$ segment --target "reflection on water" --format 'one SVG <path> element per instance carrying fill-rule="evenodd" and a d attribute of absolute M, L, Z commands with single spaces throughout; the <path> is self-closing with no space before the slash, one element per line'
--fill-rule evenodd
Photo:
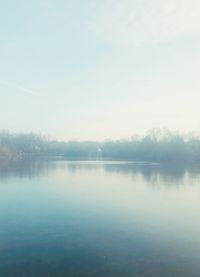
<path fill-rule="evenodd" d="M 61 276 L 92 277 L 177 276 L 200 276 L 200 226 L 199 217 L 200 203 L 199 199 L 200 191 L 199 181 L 200 165 L 196 164 L 185 165 L 181 164 L 162 165 L 158 164 L 108 161 L 103 162 L 51 160 L 39 159 L 28 159 L 15 162 L 0 162 L 0 276 L 5 277 L 18 276 L 22 277 L 35 276 L 42 277 Z"/>
<path fill-rule="evenodd" d="M 0 161 L 0 178 L 8 178 L 12 176 L 34 178 L 44 175 L 45 173 L 53 171 L 59 168 L 62 168 L 77 174 L 81 171 L 95 171 L 100 169 L 105 171 L 105 173 L 112 174 L 127 175 L 132 176 L 133 179 L 139 175 L 146 181 L 155 185 L 157 183 L 168 186 L 177 185 L 182 185 L 185 183 L 183 181 L 187 174 L 191 178 L 200 178 L 200 164 L 196 163 L 188 163 L 190 164 L 180 163 L 161 164 L 155 163 L 136 162 L 110 161 L 69 161 L 50 159 L 33 158 L 29 158 L 18 161 Z"/>

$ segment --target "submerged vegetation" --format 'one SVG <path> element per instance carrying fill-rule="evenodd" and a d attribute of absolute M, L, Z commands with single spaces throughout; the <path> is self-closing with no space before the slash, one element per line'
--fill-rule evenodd
<path fill-rule="evenodd" d="M 168 131 L 156 130 L 152 130 L 142 137 L 134 136 L 130 139 L 122 140 L 107 140 L 102 142 L 86 141 L 73 141 L 63 142 L 52 140 L 42 136 L 34 134 L 12 134 L 8 132 L 0 132 L 0 159 L 10 159 L 19 158 L 28 155 L 35 155 L 44 156 L 48 155 L 53 156 L 63 156 L 70 159 L 115 159 L 149 161 L 159 162 L 164 161 L 195 161 L 200 160 L 200 137 L 192 135 L 184 136 L 178 133 L 171 133 Z"/>

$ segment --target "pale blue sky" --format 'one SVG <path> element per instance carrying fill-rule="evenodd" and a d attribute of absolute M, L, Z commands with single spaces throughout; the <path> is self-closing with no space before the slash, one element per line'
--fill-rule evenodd
<path fill-rule="evenodd" d="M 195 0 L 102 0 L 44 1 L 40 0 L 18 1 L 9 0 L 1 2 L 0 16 L 0 128 L 17 132 L 37 132 L 50 135 L 59 139 L 89 139 L 122 138 L 129 137 L 134 133 L 140 133 L 152 127 L 166 127 L 173 130 L 187 131 L 191 130 L 200 131 L 200 80 L 199 76 L 200 68 L 200 2 Z"/>

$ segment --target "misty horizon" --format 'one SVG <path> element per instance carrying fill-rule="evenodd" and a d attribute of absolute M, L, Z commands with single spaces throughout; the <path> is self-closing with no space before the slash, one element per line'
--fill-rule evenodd
<path fill-rule="evenodd" d="M 4 132 L 0 132 L 0 158 L 5 161 L 20 160 L 29 157 L 61 157 L 65 159 L 86 160 L 127 160 L 141 162 L 139 161 L 152 162 L 173 162 L 178 163 L 200 161 L 200 136 L 191 133 L 184 136 L 177 132 L 173 133 L 165 129 L 152 129 L 143 136 L 139 136 L 135 135 L 128 139 L 109 140 L 99 141 L 80 141 L 76 140 L 64 141 L 57 141 L 45 136 L 38 135 L 33 133 L 23 133 L 15 134 Z"/>
<path fill-rule="evenodd" d="M 17 131 L 19 132 L 14 132 L 13 130 L 9 130 L 5 129 L 0 130 L 0 134 L 8 134 L 16 136 L 21 135 L 34 135 L 40 137 L 42 137 L 49 140 L 54 140 L 59 142 L 63 142 L 78 141 L 82 142 L 87 141 L 101 142 L 109 140 L 115 141 L 122 140 L 140 140 L 147 136 L 150 136 L 155 138 L 156 139 L 164 139 L 168 137 L 177 136 L 179 136 L 186 140 L 189 139 L 194 138 L 199 139 L 200 137 L 200 130 L 181 131 L 177 129 L 173 130 L 167 129 L 169 128 L 163 128 L 155 127 L 147 130 L 143 132 L 131 132 L 133 133 L 126 137 L 105 137 L 101 139 L 94 139 L 96 138 L 91 139 L 85 135 L 85 139 L 80 139 L 76 137 L 63 138 L 51 135 L 47 133 L 41 132 L 37 132 L 31 131 L 23 132 Z"/>

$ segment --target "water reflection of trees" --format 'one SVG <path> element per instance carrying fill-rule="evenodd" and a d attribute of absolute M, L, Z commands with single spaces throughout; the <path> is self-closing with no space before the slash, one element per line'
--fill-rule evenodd
<path fill-rule="evenodd" d="M 105 169 L 108 171 L 115 172 L 122 174 L 132 175 L 133 177 L 139 174 L 140 175 L 148 182 L 149 182 L 158 178 L 160 178 L 164 181 L 168 181 L 171 182 L 175 181 L 176 182 L 183 179 L 185 175 L 187 169 L 186 165 L 180 164 L 182 165 L 172 165 L 164 164 L 166 165 L 154 164 L 132 164 L 128 165 L 124 165 L 117 167 L 114 165 L 109 166 Z"/>
<path fill-rule="evenodd" d="M 16 177 L 23 178 L 21 177 L 31 178 L 38 177 L 42 175 L 46 172 L 49 171 L 54 168 L 54 164 L 49 162 L 48 163 L 44 160 L 46 159 L 38 158 L 28 157 L 21 160 L 16 160 L 18 161 L 12 160 L 0 160 L 0 178 Z"/>
<path fill-rule="evenodd" d="M 77 163 L 79 164 L 74 163 L 67 166 L 68 170 L 74 173 L 78 173 L 84 170 L 101 170 L 103 169 L 106 173 L 111 174 L 116 174 L 130 176 L 135 181 L 139 176 L 145 180 L 148 183 L 152 185 L 157 185 L 158 183 L 167 186 L 173 185 L 179 186 L 183 185 L 187 175 L 190 179 L 193 178 L 200 178 L 200 163 L 192 163 L 188 164 L 182 163 L 158 164 L 146 163 L 117 163 L 113 162 L 104 164 L 98 163 L 91 164 L 89 163 Z"/>
<path fill-rule="evenodd" d="M 21 177 L 32 178 L 39 177 L 49 172 L 50 173 L 57 169 L 65 170 L 73 174 L 78 174 L 83 171 L 94 172 L 100 170 L 109 175 L 113 174 L 124 175 L 131 178 L 135 181 L 139 177 L 148 183 L 152 185 L 162 184 L 167 186 L 172 185 L 176 185 L 178 186 L 183 184 L 186 177 L 188 175 L 191 181 L 191 178 L 200 178 L 200 163 L 192 163 L 188 164 L 182 163 L 158 164 L 147 163 L 127 162 L 103 162 L 93 161 L 95 162 L 85 161 L 69 161 L 54 159 L 35 158 L 29 157 L 30 158 L 23 159 L 19 161 L 12 161 L 0 160 L 0 178 L 6 178 L 12 176 L 17 177 Z"/>

